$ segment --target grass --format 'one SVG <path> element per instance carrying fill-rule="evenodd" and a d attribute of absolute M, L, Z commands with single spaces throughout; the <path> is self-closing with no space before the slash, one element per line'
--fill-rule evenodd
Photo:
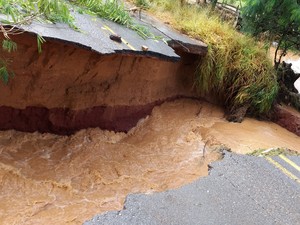
<path fill-rule="evenodd" d="M 8 64 L 7 60 L 0 58 L 0 78 L 4 84 L 7 84 L 10 78 L 14 77 L 14 73 L 13 72 L 8 70 Z M 4 39 L 2 42 L 2 49 L 5 51 L 9 52 L 9 53 L 17 50 L 17 44 L 11 40 L 9 39 Z"/>
<path fill-rule="evenodd" d="M 119 0 L 106 0 L 102 2 L 103 1 L 95 0 L 78 0 L 74 3 L 82 8 L 86 8 L 89 12 L 91 12 L 95 14 L 99 17 L 107 19 L 119 24 L 123 25 L 137 32 L 143 39 L 151 38 L 155 39 L 156 37 L 151 33 L 150 32 L 148 28 L 139 24 L 135 23 L 133 19 L 125 8 L 124 4 L 123 3 L 118 1 Z"/>
<path fill-rule="evenodd" d="M 148 0 L 135 0 L 135 2 L 134 2 L 136 6 L 140 7 L 144 9 L 148 9 L 149 8 L 149 4 Z"/>
<path fill-rule="evenodd" d="M 7 65 L 7 63 L 4 59 L 0 59 L 0 78 L 4 84 L 7 84 L 9 80 L 9 78 L 13 78 L 14 77 L 14 73 L 13 72 L 8 70 Z"/>
<path fill-rule="evenodd" d="M 11 25 L 29 23 L 34 19 L 42 22 L 55 23 L 60 22 L 68 24 L 72 28 L 77 29 L 73 16 L 71 14 L 72 9 L 81 12 L 91 13 L 99 17 L 104 18 L 125 26 L 136 31 L 141 36 L 144 38 L 155 38 L 149 31 L 147 28 L 136 23 L 134 21 L 125 7 L 123 3 L 117 0 L 105 0 L 101 1 L 97 0 L 74 0 L 70 1 L 64 0 L 31 0 L 27 1 L 21 0 L 0 0 L 0 9 L 1 13 L 7 15 L 7 19 L 0 21 L 4 24 L 13 24 Z M 146 6 L 146 0 L 140 0 L 138 3 Z"/>
<path fill-rule="evenodd" d="M 278 92 L 278 86 L 274 69 L 267 53 L 264 49 L 251 38 L 241 34 L 234 30 L 228 23 L 224 22 L 213 12 L 208 8 L 195 7 L 187 4 L 181 7 L 179 0 L 150 0 L 150 11 L 158 17 L 170 23 L 176 29 L 196 39 L 203 40 L 208 46 L 208 54 L 199 61 L 199 66 L 195 78 L 195 87 L 202 93 L 216 93 L 216 97 L 229 109 L 238 108 L 244 105 L 250 105 L 248 113 L 254 115 L 262 114 L 270 110 Z"/>
<path fill-rule="evenodd" d="M 69 24 L 71 26 L 73 26 L 73 22 L 74 20 L 70 13 L 68 1 L 60 0 L 36 0 L 38 1 L 31 0 L 27 1 L 21 0 L 0 0 L 0 9 L 1 13 L 7 15 L 7 19 L 4 21 L 0 21 L 5 24 L 18 24 L 31 23 L 32 19 L 36 19 L 41 20 L 45 22 L 61 22 Z"/>
<path fill-rule="evenodd" d="M 300 154 L 297 152 L 289 149 L 283 148 L 272 148 L 268 149 L 258 149 L 253 152 L 246 155 L 257 156 L 270 157 L 274 156 L 285 155 L 290 155 L 297 156 Z"/>

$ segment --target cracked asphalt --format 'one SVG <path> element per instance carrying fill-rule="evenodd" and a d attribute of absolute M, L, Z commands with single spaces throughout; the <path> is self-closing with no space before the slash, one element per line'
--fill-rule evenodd
<path fill-rule="evenodd" d="M 178 43 L 187 51 L 194 54 L 205 55 L 207 51 L 207 45 L 200 41 L 192 39 L 184 35 L 179 33 L 167 26 L 163 23 L 153 18 L 144 12 L 142 14 L 143 20 L 139 19 L 137 15 L 132 15 L 132 17 L 136 23 L 144 26 L 149 32 L 158 38 L 147 38 L 145 39 L 138 35 L 138 33 L 126 27 L 108 20 L 85 14 L 81 14 L 76 11 L 72 12 L 78 31 L 71 28 L 66 24 L 62 23 L 55 23 L 51 24 L 42 23 L 38 21 L 34 21 L 30 24 L 16 26 L 28 32 L 38 34 L 49 40 L 58 40 L 73 44 L 102 54 L 120 54 L 144 56 L 157 58 L 163 60 L 176 61 L 180 60 L 180 56 L 175 53 L 174 49 L 167 44 L 167 42 Z M 117 35 L 121 37 L 121 43 L 111 40 L 109 35 Z M 0 20 L 8 18 L 0 12 Z M 148 50 L 143 50 L 142 46 L 146 46 Z"/>
<path fill-rule="evenodd" d="M 280 157 L 272 157 L 273 161 L 279 162 L 282 167 L 288 169 L 294 176 L 294 179 L 286 175 L 283 170 L 268 161 L 267 158 L 233 154 L 225 151 L 224 159 L 220 161 L 212 163 L 209 176 L 200 178 L 196 181 L 180 188 L 159 193 L 149 194 L 133 194 L 128 196 L 123 210 L 119 211 L 113 211 L 98 215 L 90 220 L 85 222 L 84 225 L 182 225 L 211 225 L 209 224 L 248 225 L 267 225 L 269 224 L 300 225 L 300 182 L 295 177 L 300 177 L 300 172 L 299 168 L 300 156 L 287 157 L 294 162 L 293 166 L 281 160 Z"/>

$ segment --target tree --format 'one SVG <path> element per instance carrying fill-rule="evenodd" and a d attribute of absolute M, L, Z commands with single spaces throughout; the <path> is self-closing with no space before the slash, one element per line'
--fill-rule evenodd
<path fill-rule="evenodd" d="M 286 54 L 288 49 L 300 49 L 300 0 L 246 0 L 245 6 L 242 10 L 243 27 L 244 31 L 251 33 L 254 37 L 262 37 L 271 41 L 278 43 L 275 51 L 274 62 L 275 69 L 277 69 L 281 62 L 282 57 Z"/>

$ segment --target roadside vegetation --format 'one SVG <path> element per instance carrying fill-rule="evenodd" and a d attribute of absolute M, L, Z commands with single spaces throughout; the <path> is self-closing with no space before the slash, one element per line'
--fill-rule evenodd
<path fill-rule="evenodd" d="M 243 23 L 244 27 L 243 30 L 248 33 L 259 39 L 270 42 L 276 42 L 277 45 L 274 57 L 274 61 L 275 69 L 279 69 L 278 68 L 281 62 L 282 57 L 286 54 L 288 50 L 300 49 L 300 8 L 299 1 L 293 0 L 270 0 L 266 1 L 254 0 L 245 0 L 246 2 L 245 6 L 243 9 Z"/>
<path fill-rule="evenodd" d="M 295 156 L 299 156 L 300 155 L 299 152 L 292 150 L 284 148 L 270 148 L 268 149 L 260 149 L 256 150 L 251 153 L 247 154 L 247 155 L 263 157 L 269 157 L 283 155 Z"/>
<path fill-rule="evenodd" d="M 254 36 L 256 39 L 275 44 L 276 48 L 273 60 L 277 75 L 280 89 L 279 90 L 278 101 L 283 102 L 294 107 L 300 112 L 300 96 L 293 83 L 298 79 L 300 75 L 295 73 L 291 68 L 291 65 L 281 61 L 284 55 L 286 55 L 288 51 L 300 51 L 300 3 L 296 0 L 269 0 L 265 1 L 255 0 L 245 0 L 245 6 L 242 11 L 243 25 L 243 30 L 248 33 Z"/>
<path fill-rule="evenodd" d="M 221 20 L 219 16 L 211 10 L 211 7 L 205 7 L 183 4 L 179 1 L 169 0 L 149 0 L 150 11 L 158 17 L 169 23 L 178 30 L 192 37 L 204 41 L 208 46 L 208 54 L 199 61 L 199 67 L 195 77 L 195 85 L 200 92 L 205 93 L 215 93 L 220 101 L 223 102 L 229 112 L 232 113 L 239 111 L 239 108 L 246 106 L 248 114 L 257 115 L 265 113 L 270 110 L 277 95 L 278 89 L 276 75 L 266 50 L 262 44 L 256 43 L 254 39 L 248 36 L 240 34 L 229 24 Z"/>
<path fill-rule="evenodd" d="M 148 39 L 150 34 L 146 28 L 134 22 L 134 21 L 126 9 L 123 3 L 117 0 L 106 0 L 102 1 L 96 0 L 31 0 L 27 1 L 19 0 L 0 0 L 0 12 L 8 17 L 0 20 L 1 26 L 8 25 L 22 25 L 30 23 L 35 20 L 45 23 L 55 23 L 60 22 L 68 24 L 72 28 L 77 29 L 74 19 L 71 12 L 76 11 L 80 13 L 85 13 L 95 15 L 99 17 L 104 18 L 125 26 L 138 32 L 143 37 Z M 7 39 L 8 33 L 1 29 L 1 31 Z"/>

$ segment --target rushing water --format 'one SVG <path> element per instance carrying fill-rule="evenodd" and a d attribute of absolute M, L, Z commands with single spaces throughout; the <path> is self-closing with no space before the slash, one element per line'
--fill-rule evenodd
<path fill-rule="evenodd" d="M 241 124 L 228 123 L 223 117 L 222 109 L 207 103 L 190 100 L 178 100 L 155 108 L 150 116 L 140 121 L 138 125 L 127 134 L 104 131 L 97 129 L 83 130 L 69 137 L 50 134 L 26 133 L 11 131 L 0 132 L 0 223 L 5 224 L 80 224 L 94 215 L 109 210 L 122 209 L 126 195 L 130 193 L 142 192 L 147 193 L 175 188 L 191 182 L 201 176 L 207 175 L 207 163 L 218 159 L 221 155 L 214 150 L 216 146 L 223 145 L 230 147 L 233 151 L 243 153 L 252 151 L 259 148 L 282 147 L 293 149 L 300 145 L 299 137 L 272 123 L 257 121 L 253 119 L 247 119 Z"/>

